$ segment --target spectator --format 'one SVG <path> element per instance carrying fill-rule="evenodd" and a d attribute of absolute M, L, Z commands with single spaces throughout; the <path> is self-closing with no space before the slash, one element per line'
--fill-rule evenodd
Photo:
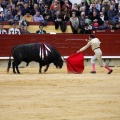
<path fill-rule="evenodd" d="M 30 9 L 28 6 L 28 3 L 24 3 L 22 9 L 21 7 L 21 11 L 23 16 L 27 14 L 25 13 L 31 10 Z"/>
<path fill-rule="evenodd" d="M 0 3 L 0 12 L 3 12 L 3 9 Z"/>
<path fill-rule="evenodd" d="M 87 17 L 89 16 L 85 16 L 85 23 L 89 23 L 87 24 L 90 25 L 92 24 L 92 21 Z"/>
<path fill-rule="evenodd" d="M 32 10 L 34 5 L 32 5 L 32 1 L 31 0 L 27 0 L 29 1 L 25 3 L 28 3 L 28 7 L 31 11 Z"/>
<path fill-rule="evenodd" d="M 20 9 L 20 5 L 15 5 L 17 6 L 13 9 L 12 10 L 12 15 L 14 16 L 18 14 L 18 11 L 22 10 Z"/>
<path fill-rule="evenodd" d="M 91 15 L 91 19 L 93 24 L 93 29 L 95 27 L 96 28 L 100 25 L 102 24 L 102 20 L 99 15 L 98 15 L 96 11 L 94 11 L 92 17 Z"/>
<path fill-rule="evenodd" d="M 14 22 L 12 26 L 13 27 L 9 29 L 8 32 L 9 36 L 11 33 L 12 35 L 17 34 L 21 35 L 19 34 L 21 34 L 19 29 L 16 27 L 16 23 Z"/>
<path fill-rule="evenodd" d="M 43 30 L 43 25 L 41 23 L 39 26 L 39 30 L 36 31 L 36 34 L 46 34 L 46 32 L 47 31 Z"/>
<path fill-rule="evenodd" d="M 70 16 L 70 12 L 67 7 L 63 7 L 65 8 L 62 8 L 61 12 L 64 16 L 65 13 L 69 18 Z"/>
<path fill-rule="evenodd" d="M 33 16 L 37 13 L 35 12 L 39 10 L 39 9 L 37 4 L 35 3 L 32 10 L 31 11 L 31 15 Z"/>
<path fill-rule="evenodd" d="M 33 16 L 31 15 L 29 9 L 27 12 L 26 10 L 26 14 L 23 16 L 23 20 L 25 20 L 29 22 L 33 22 Z"/>
<path fill-rule="evenodd" d="M 108 16 L 107 13 L 105 9 L 105 7 L 102 7 L 100 12 L 102 12 L 106 19 L 107 18 L 108 20 Z"/>
<path fill-rule="evenodd" d="M 61 10 L 63 8 L 61 7 L 65 4 L 65 0 L 59 0 L 60 6 Z M 71 7 L 72 9 L 72 4 L 70 0 L 68 0 L 68 3 Z"/>
<path fill-rule="evenodd" d="M 20 22 L 22 21 L 23 17 L 21 14 L 21 10 L 19 10 L 15 16 L 14 19 L 15 21 Z"/>
<path fill-rule="evenodd" d="M 96 8 L 96 4 L 94 2 L 90 5 L 88 13 L 89 18 L 91 18 L 92 17 L 94 12 L 96 12 L 98 16 L 100 11 Z"/>
<path fill-rule="evenodd" d="M 100 17 L 102 21 L 103 24 L 105 22 L 103 21 L 108 21 L 108 17 L 103 14 L 105 13 L 101 12 L 100 13 Z"/>
<path fill-rule="evenodd" d="M 79 11 L 77 3 L 74 3 L 71 10 L 71 14 L 73 12 L 75 12 L 77 17 L 80 15 L 80 11 Z"/>
<path fill-rule="evenodd" d="M 67 27 L 67 22 L 68 22 L 70 18 L 68 13 L 66 12 L 62 12 L 62 16 L 61 14 L 62 19 L 61 28 L 62 32 L 65 32 Z"/>
<path fill-rule="evenodd" d="M 76 12 L 72 12 L 72 17 L 70 19 L 70 23 L 72 30 L 73 33 L 76 34 L 78 33 L 79 24 L 79 20 L 77 16 L 76 18 Z"/>
<path fill-rule="evenodd" d="M 91 27 L 89 27 L 88 23 L 85 23 L 84 28 L 83 27 L 80 31 L 80 34 L 91 34 Z"/>
<path fill-rule="evenodd" d="M 4 21 L 11 22 L 9 21 L 13 21 L 14 17 L 12 15 L 10 10 L 8 10 L 7 13 L 8 14 L 4 16 Z"/>
<path fill-rule="evenodd" d="M 43 17 L 40 13 L 40 11 L 36 11 L 36 13 L 33 17 L 34 22 L 44 22 L 44 18 Z"/>
<path fill-rule="evenodd" d="M 15 14 L 14 20 L 17 22 L 19 22 L 19 28 L 21 28 L 21 24 L 23 19 L 23 16 L 21 14 L 21 10 L 19 10 L 17 14 L 16 16 Z"/>
<path fill-rule="evenodd" d="M 85 12 L 81 12 L 81 15 L 77 18 L 79 18 L 80 27 L 81 29 L 84 28 L 86 16 L 85 18 Z"/>
<path fill-rule="evenodd" d="M 15 5 L 16 7 L 18 0 L 13 0 L 13 2 Z"/>
<path fill-rule="evenodd" d="M 50 10 L 48 9 L 48 5 L 46 4 L 44 8 L 43 15 L 44 20 L 47 22 L 52 21 L 52 16 L 50 15 L 52 15 Z"/>
<path fill-rule="evenodd" d="M 54 5 L 54 10 L 50 11 L 52 12 L 52 17 L 53 21 L 56 14 L 57 11 L 59 11 L 58 8 L 58 6 Z"/>
<path fill-rule="evenodd" d="M 62 6 L 62 10 L 66 8 L 67 8 L 67 10 L 70 14 L 70 12 L 72 8 L 73 7 L 69 4 L 68 0 L 65 0 L 63 5 Z"/>
<path fill-rule="evenodd" d="M 101 7 L 105 7 L 105 10 L 107 13 L 110 8 L 110 5 L 109 0 L 103 0 L 102 5 Z"/>
<path fill-rule="evenodd" d="M 2 10 L 0 13 L 0 22 L 3 22 L 4 20 L 4 14 Z"/>
<path fill-rule="evenodd" d="M 50 0 L 45 0 L 44 4 L 48 5 L 49 7 L 50 5 Z"/>
<path fill-rule="evenodd" d="M 32 7 L 36 2 L 37 4 L 37 0 L 29 0 L 27 1 L 31 1 Z"/>
<path fill-rule="evenodd" d="M 110 27 L 108 23 L 108 21 L 104 21 L 104 23 L 98 27 L 99 30 L 110 29 Z"/>
<path fill-rule="evenodd" d="M 13 10 L 15 7 L 15 3 L 14 5 L 13 0 L 8 0 L 8 6 L 9 4 L 12 8 Z"/>
<path fill-rule="evenodd" d="M 78 11 L 79 10 L 78 7 L 77 3 L 74 3 L 72 7 L 72 10 L 70 11 L 75 11 L 73 10 Z"/>
<path fill-rule="evenodd" d="M 22 31 L 21 34 L 29 34 L 31 33 L 27 30 L 28 26 L 24 26 Z"/>
<path fill-rule="evenodd" d="M 86 0 L 81 0 L 81 3 L 79 5 L 79 9 L 81 12 L 81 8 L 83 7 L 87 8 L 86 9 L 87 12 L 89 10 L 90 2 Z"/>
<path fill-rule="evenodd" d="M 53 11 L 54 10 L 54 6 L 57 6 L 58 10 L 61 10 L 60 3 L 58 0 L 53 0 L 55 1 L 51 4 L 50 8 L 50 11 Z"/>
<path fill-rule="evenodd" d="M 94 30 L 99 28 L 99 24 L 98 24 L 97 20 L 94 20 L 93 24 L 92 25 L 92 29 Z"/>
<path fill-rule="evenodd" d="M 82 6 L 80 11 L 80 15 L 83 11 L 85 14 L 85 16 L 88 16 L 88 12 L 85 6 Z"/>
<path fill-rule="evenodd" d="M 7 5 L 7 0 L 0 0 L 2 8 L 4 9 Z"/>
<path fill-rule="evenodd" d="M 43 15 L 44 8 L 45 2 L 44 4 L 43 0 L 39 0 L 38 8 L 39 8 L 41 14 Z"/>
<path fill-rule="evenodd" d="M 55 30 L 56 29 L 58 29 L 62 22 L 62 18 L 60 12 L 61 11 L 57 11 L 54 17 Z"/>
<path fill-rule="evenodd" d="M 0 34 L 7 34 L 7 32 L 4 28 L 3 30 L 4 25 L 1 23 L 0 24 Z"/>
<path fill-rule="evenodd" d="M 120 0 L 117 0 L 117 4 L 119 5 L 120 4 Z"/>
<path fill-rule="evenodd" d="M 28 2 L 28 7 L 31 11 L 33 8 L 35 3 L 36 4 L 37 4 L 36 0 L 28 0 L 27 4 Z"/>
<path fill-rule="evenodd" d="M 114 26 L 112 26 L 112 29 L 120 29 L 120 22 Z"/>
<path fill-rule="evenodd" d="M 119 3 L 118 8 L 116 11 L 116 13 L 117 15 L 120 11 L 120 5 Z"/>
<path fill-rule="evenodd" d="M 111 5 L 113 5 L 113 8 L 116 12 L 118 9 L 118 4 L 114 1 L 116 0 L 111 0 Z"/>
<path fill-rule="evenodd" d="M 4 15 L 6 16 L 9 10 L 10 11 L 12 16 L 12 7 L 9 5 L 8 4 L 6 8 L 4 8 Z"/>
<path fill-rule="evenodd" d="M 95 0 L 96 9 L 100 11 L 101 7 L 100 2 L 99 4 L 99 0 Z"/>
<path fill-rule="evenodd" d="M 114 9 L 113 5 L 111 5 L 110 8 L 110 10 L 108 10 L 108 20 L 111 21 L 116 14 L 115 10 Z"/>
<path fill-rule="evenodd" d="M 114 17 L 113 17 L 112 21 L 113 19 L 113 28 L 116 29 L 120 29 L 120 12 Z"/>
<path fill-rule="evenodd" d="M 23 1 L 19 0 L 17 0 L 17 5 L 20 5 L 18 6 L 23 7 L 24 3 Z"/>

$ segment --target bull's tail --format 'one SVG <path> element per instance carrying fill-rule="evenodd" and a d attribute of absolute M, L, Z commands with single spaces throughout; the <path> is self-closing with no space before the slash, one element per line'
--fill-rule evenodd
<path fill-rule="evenodd" d="M 11 51 L 9 58 L 7 70 L 8 73 L 11 65 L 11 57 L 14 47 Z"/>

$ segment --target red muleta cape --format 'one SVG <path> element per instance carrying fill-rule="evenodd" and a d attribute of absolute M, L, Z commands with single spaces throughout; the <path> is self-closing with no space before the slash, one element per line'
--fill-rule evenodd
<path fill-rule="evenodd" d="M 72 73 L 81 74 L 84 70 L 84 57 L 82 53 L 80 52 L 78 53 L 76 53 L 69 56 L 66 60 L 67 69 L 68 73 Z"/>

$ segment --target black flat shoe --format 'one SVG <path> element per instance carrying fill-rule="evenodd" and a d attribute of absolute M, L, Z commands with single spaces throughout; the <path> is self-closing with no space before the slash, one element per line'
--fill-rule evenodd
<path fill-rule="evenodd" d="M 92 71 L 89 73 L 96 74 L 96 71 Z"/>
<path fill-rule="evenodd" d="M 107 74 L 111 74 L 113 71 L 114 70 L 110 70 Z"/>

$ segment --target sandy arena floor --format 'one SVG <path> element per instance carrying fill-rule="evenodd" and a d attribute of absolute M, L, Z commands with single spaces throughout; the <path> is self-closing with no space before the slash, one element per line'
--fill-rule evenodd
<path fill-rule="evenodd" d="M 13 74 L 11 68 L 9 74 L 6 73 L 6 68 L 0 68 L 0 120 L 120 120 L 120 67 L 113 67 L 113 73 L 109 75 L 107 74 L 107 70 L 102 67 L 97 66 L 97 74 L 90 74 L 91 67 L 86 67 L 83 74 L 67 74 L 66 66 L 59 70 L 54 67 L 55 66 L 50 66 L 50 67 L 46 74 L 38 74 L 38 67 L 34 67 L 20 68 L 22 74 L 18 75 Z"/>

